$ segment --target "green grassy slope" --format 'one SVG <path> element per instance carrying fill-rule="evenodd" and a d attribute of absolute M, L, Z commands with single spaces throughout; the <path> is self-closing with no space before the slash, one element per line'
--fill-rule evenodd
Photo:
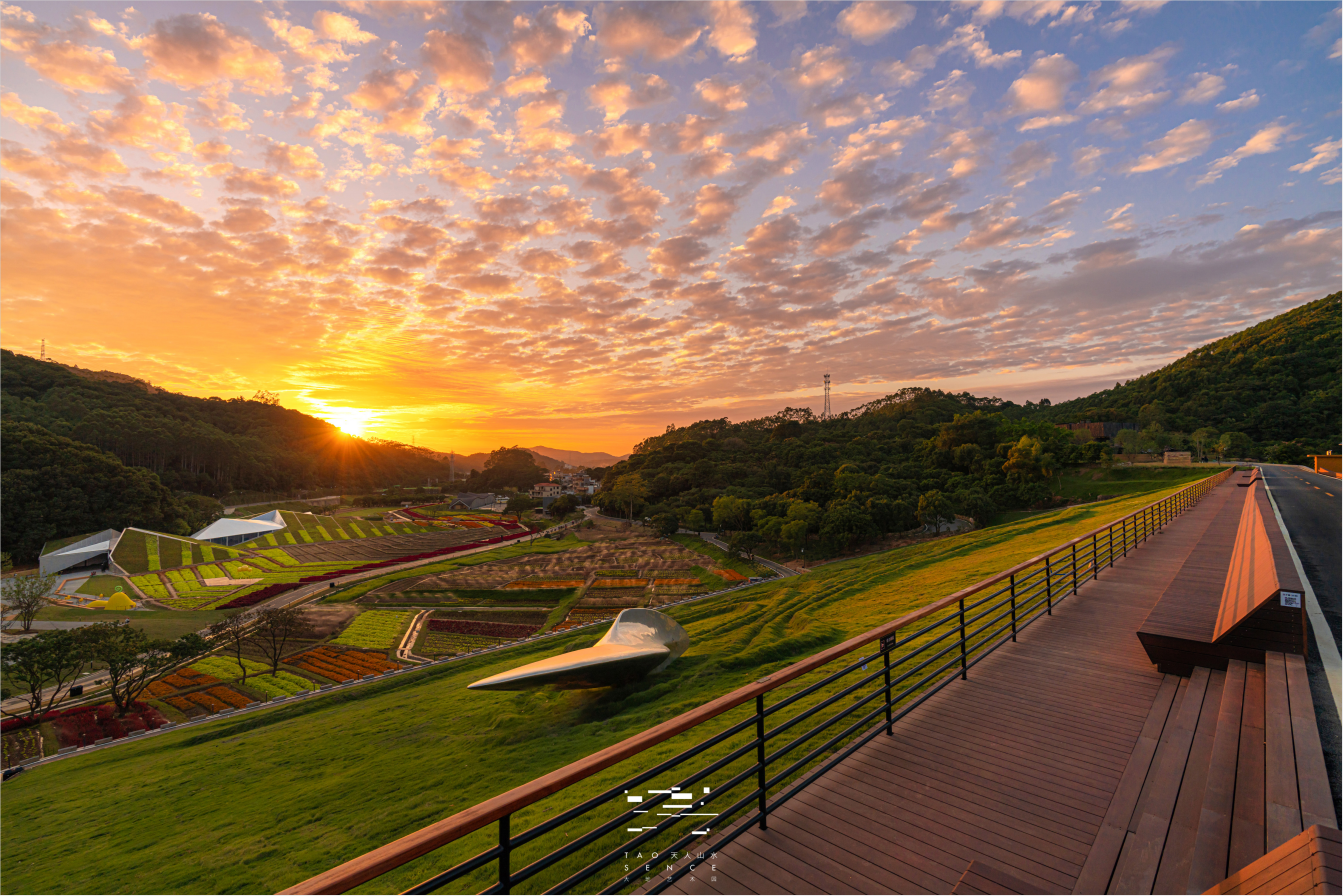
<path fill-rule="evenodd" d="M 830 565 L 806 574 L 672 610 L 691 635 L 690 650 L 665 672 L 633 687 L 601 691 L 482 694 L 464 690 L 469 682 L 595 639 L 595 632 L 581 633 L 307 702 L 38 768 L 7 783 L 0 832 L 6 846 L 6 890 L 16 892 L 273 892 L 665 720 L 781 667 L 1072 538 L 1154 500 L 1150 494 L 1065 510 L 1057 514 Z M 374 890 L 403 889 L 489 842 L 486 831 L 380 879 Z M 627 763 L 514 817 L 516 831 L 631 772 Z M 678 746 L 670 743 L 639 758 L 640 768 Z"/>

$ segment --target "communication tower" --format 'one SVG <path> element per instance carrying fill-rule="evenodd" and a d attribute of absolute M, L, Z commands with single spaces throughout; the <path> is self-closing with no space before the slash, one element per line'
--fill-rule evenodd
<path fill-rule="evenodd" d="M 824 403 L 822 419 L 829 420 L 831 416 L 830 387 L 831 387 L 831 374 L 825 372 L 824 377 Z"/>

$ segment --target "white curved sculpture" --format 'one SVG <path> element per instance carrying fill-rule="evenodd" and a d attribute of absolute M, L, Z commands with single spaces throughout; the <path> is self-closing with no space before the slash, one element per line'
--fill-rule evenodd
<path fill-rule="evenodd" d="M 689 636 L 682 627 L 669 617 L 654 610 L 635 608 L 621 611 L 604 637 L 594 646 L 555 656 L 475 682 L 468 688 L 480 690 L 523 690 L 553 685 L 561 689 L 580 689 L 615 686 L 629 683 L 665 668 L 689 647 Z"/>

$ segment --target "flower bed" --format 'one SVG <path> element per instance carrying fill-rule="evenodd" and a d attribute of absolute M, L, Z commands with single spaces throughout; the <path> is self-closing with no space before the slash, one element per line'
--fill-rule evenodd
<path fill-rule="evenodd" d="M 244 659 L 240 668 L 235 657 L 229 656 L 211 656 L 193 663 L 191 671 L 213 676 L 217 679 L 225 680 L 238 678 L 242 676 L 244 667 L 248 674 L 263 674 L 270 671 L 270 666 L 253 660 Z"/>
<path fill-rule="evenodd" d="M 3 735 L 3 767 L 8 768 L 42 758 L 43 752 L 43 739 L 35 727 Z"/>
<path fill-rule="evenodd" d="M 503 589 L 551 589 L 574 588 L 583 587 L 584 579 L 545 580 L 541 579 L 524 579 L 504 584 Z"/>
<path fill-rule="evenodd" d="M 387 670 L 400 668 L 399 664 L 388 661 L 384 654 L 322 646 L 301 653 L 285 661 L 290 665 L 335 681 L 344 682 L 372 673 L 376 674 Z"/>
<path fill-rule="evenodd" d="M 605 578 L 603 579 L 598 579 L 593 582 L 592 588 L 598 588 L 602 589 L 613 588 L 641 588 L 649 584 L 649 580 L 642 578 Z"/>
<path fill-rule="evenodd" d="M 610 609 L 575 609 L 570 611 L 566 619 L 554 627 L 552 631 L 559 632 L 590 623 L 614 619 L 618 611 Z"/>
<path fill-rule="evenodd" d="M 157 698 L 166 696 L 180 690 L 195 687 L 220 683 L 219 679 L 192 668 L 178 670 L 149 685 L 147 692 L 152 696 Z"/>
<path fill-rule="evenodd" d="M 217 698 L 227 704 L 236 708 L 242 708 L 254 702 L 251 698 L 228 686 L 217 686 L 205 692 Z"/>
<path fill-rule="evenodd" d="M 494 638 L 476 635 L 453 633 L 429 632 L 421 641 L 418 650 L 426 655 L 439 656 L 450 654 L 468 653 L 474 650 L 486 648 L 500 644 L 507 643 L 507 639 Z"/>
<path fill-rule="evenodd" d="M 382 648 L 386 649 L 395 646 L 405 622 L 410 618 L 412 612 L 400 611 L 374 611 L 361 613 L 332 643 L 347 646 L 372 649 Z"/>
<path fill-rule="evenodd" d="M 525 638 L 535 633 L 541 627 L 525 624 L 479 621 L 474 621 L 459 619 L 430 619 L 427 625 L 428 630 L 435 633 L 451 633 L 467 635 L 474 635 L 511 640 Z"/>
<path fill-rule="evenodd" d="M 636 576 L 638 571 L 634 569 L 619 569 L 617 570 L 600 570 L 595 572 L 594 576 L 598 578 L 616 578 Z"/>
<path fill-rule="evenodd" d="M 748 581 L 748 577 L 736 571 L 727 569 L 714 569 L 713 573 L 728 581 L 739 582 Z"/>
<path fill-rule="evenodd" d="M 254 591 L 247 592 L 221 605 L 218 609 L 226 609 L 239 608 L 251 606 L 262 601 L 298 587 L 298 583 L 279 583 L 262 587 Z"/>
<path fill-rule="evenodd" d="M 659 588 L 667 586 L 698 585 L 702 584 L 699 579 L 693 578 L 659 578 L 655 579 L 653 584 Z"/>
<path fill-rule="evenodd" d="M 269 697 L 284 696 L 290 696 L 304 691 L 315 690 L 316 686 L 310 680 L 282 671 L 274 675 L 260 675 L 249 677 L 246 682 L 246 686 L 261 691 Z"/>
<path fill-rule="evenodd" d="M 115 707 L 111 704 L 105 704 L 95 707 L 77 707 L 49 712 L 43 718 L 51 723 L 57 735 L 58 747 L 89 745 L 100 739 L 107 737 L 120 738 L 132 731 L 147 730 L 161 726 L 167 721 L 155 708 L 137 701 L 127 715 L 119 720 L 115 716 Z"/>

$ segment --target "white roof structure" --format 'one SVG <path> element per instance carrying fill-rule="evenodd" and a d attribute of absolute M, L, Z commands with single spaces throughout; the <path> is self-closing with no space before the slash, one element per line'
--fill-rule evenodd
<path fill-rule="evenodd" d="M 58 572 L 70 568 L 107 559 L 120 534 L 117 530 L 108 529 L 88 536 L 62 548 L 42 555 L 39 561 L 40 574 L 44 575 Z"/>
<path fill-rule="evenodd" d="M 226 539 L 249 539 L 287 527 L 278 509 L 246 519 L 222 518 L 195 533 L 192 537 L 199 540 L 214 541 Z"/>

